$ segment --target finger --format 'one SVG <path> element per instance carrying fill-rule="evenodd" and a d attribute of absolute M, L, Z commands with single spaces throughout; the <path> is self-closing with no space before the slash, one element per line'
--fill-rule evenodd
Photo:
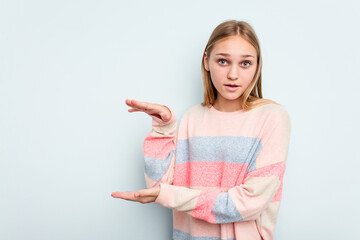
<path fill-rule="evenodd" d="M 137 101 L 135 100 L 131 100 L 127 99 L 126 102 L 126 104 L 130 107 L 139 111 L 147 112 L 148 110 L 152 111 L 152 105 L 150 103 Z M 128 112 L 133 112 L 132 110 Z"/>
<path fill-rule="evenodd" d="M 156 198 L 154 197 L 141 197 L 143 198 L 138 198 L 138 202 L 145 204 L 145 203 L 149 203 L 154 202 Z"/>
<path fill-rule="evenodd" d="M 132 108 L 134 109 L 128 109 L 128 112 L 136 112 L 141 111 L 143 110 Z"/>
<path fill-rule="evenodd" d="M 135 100 L 129 99 L 125 99 L 127 100 L 125 102 L 127 106 L 132 107 L 136 107 L 136 104 L 135 104 L 134 105 L 134 101 L 135 101 L 135 103 L 137 102 Z"/>
<path fill-rule="evenodd" d="M 134 197 L 134 192 L 115 192 L 110 195 L 115 198 L 119 198 L 127 200 L 135 201 L 136 199 L 135 195 Z"/>
<path fill-rule="evenodd" d="M 144 112 L 150 115 L 151 115 L 155 114 L 151 112 L 153 111 L 146 110 L 144 109 L 132 108 L 127 110 L 129 111 L 127 112 Z"/>
<path fill-rule="evenodd" d="M 156 198 L 157 197 L 151 196 L 146 196 L 142 197 L 138 196 L 136 198 L 135 194 L 138 192 L 115 192 L 110 195 L 116 198 L 119 198 L 130 201 L 139 202 L 145 204 L 143 203 L 147 203 L 154 202 Z"/>
<path fill-rule="evenodd" d="M 135 100 L 130 99 L 126 99 L 125 103 L 127 103 L 125 104 L 131 107 L 134 107 L 135 106 L 134 102 Z"/>
<path fill-rule="evenodd" d="M 150 197 L 156 195 L 153 193 L 157 192 L 152 188 L 148 189 L 144 189 L 137 191 L 118 192 L 114 192 L 110 195 L 117 198 L 119 198 L 128 199 L 128 200 L 137 198 L 138 197 Z"/>
<path fill-rule="evenodd" d="M 122 192 L 113 192 L 111 195 L 112 197 L 116 198 L 120 198 L 124 195 L 123 194 Z"/>
<path fill-rule="evenodd" d="M 150 108 L 151 106 L 151 104 L 146 102 L 144 102 L 133 100 L 129 100 L 128 102 L 127 100 L 127 105 L 132 107 L 135 108 L 142 109 L 146 109 L 146 110 Z"/>
<path fill-rule="evenodd" d="M 125 101 L 126 105 L 127 105 L 131 104 L 131 100 L 130 99 L 126 99 Z"/>
<path fill-rule="evenodd" d="M 133 107 L 127 111 L 130 112 L 142 111 L 146 113 L 151 116 L 157 117 L 166 122 L 170 120 L 171 118 L 171 112 L 166 106 L 158 104 L 154 104 L 150 103 L 127 99 L 126 103 L 129 107 Z"/>
<path fill-rule="evenodd" d="M 142 204 L 154 202 L 156 198 L 154 197 L 138 197 L 138 198 L 131 200 L 130 201 L 142 203 Z M 124 199 L 127 200 L 129 199 Z"/>
<path fill-rule="evenodd" d="M 157 189 L 155 188 L 151 188 L 147 189 L 143 189 L 136 192 L 135 191 L 135 196 L 140 197 L 155 197 L 157 196 L 156 192 L 157 194 Z"/>

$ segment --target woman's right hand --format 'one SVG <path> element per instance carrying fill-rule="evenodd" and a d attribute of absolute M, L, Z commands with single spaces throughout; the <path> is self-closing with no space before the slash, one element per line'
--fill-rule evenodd
<path fill-rule="evenodd" d="M 126 99 L 126 104 L 132 109 L 128 109 L 128 112 L 137 112 L 139 111 L 147 113 L 148 115 L 156 117 L 166 122 L 170 120 L 172 116 L 171 117 L 171 112 L 167 107 L 163 105 L 145 102 L 142 102 L 134 100 Z"/>

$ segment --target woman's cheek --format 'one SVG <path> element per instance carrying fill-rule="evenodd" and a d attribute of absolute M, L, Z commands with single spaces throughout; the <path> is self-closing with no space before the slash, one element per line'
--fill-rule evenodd
<path fill-rule="evenodd" d="M 214 77 L 218 78 L 222 78 L 225 74 L 226 76 L 226 72 L 225 68 L 217 67 L 215 67 L 213 73 Z"/>

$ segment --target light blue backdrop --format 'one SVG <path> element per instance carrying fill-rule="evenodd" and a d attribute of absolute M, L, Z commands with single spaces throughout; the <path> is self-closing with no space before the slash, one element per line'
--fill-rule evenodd
<path fill-rule="evenodd" d="M 64 239 L 109 240 L 129 239 L 166 240 L 171 239 L 172 225 L 171 211 L 153 203 L 146 205 L 112 198 L 110 194 L 115 191 L 137 190 L 145 187 L 143 172 L 142 143 L 151 126 L 150 117 L 141 113 L 127 113 L 126 98 L 165 104 L 172 107 L 179 119 L 188 108 L 202 101 L 203 92 L 200 71 L 201 55 L 212 30 L 223 21 L 233 19 L 248 21 L 258 34 L 263 53 L 263 96 L 277 101 L 287 108 L 292 120 L 292 133 L 282 201 L 275 236 L 277 240 L 360 239 L 359 220 L 359 115 L 358 99 L 360 76 L 358 69 L 360 64 L 359 3 L 355 1 L 221 1 L 72 1 L 24 1 L 0 0 L 0 240 L 60 240 Z"/>

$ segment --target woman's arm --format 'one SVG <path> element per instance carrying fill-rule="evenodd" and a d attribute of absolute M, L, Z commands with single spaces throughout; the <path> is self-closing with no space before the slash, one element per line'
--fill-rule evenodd
<path fill-rule="evenodd" d="M 186 212 L 193 217 L 212 223 L 224 223 L 254 220 L 269 206 L 270 202 L 277 202 L 281 200 L 282 186 L 282 182 L 286 166 L 290 137 L 290 119 L 287 111 L 281 111 L 279 115 L 265 127 L 261 139 L 262 148 L 256 158 L 256 169 L 248 172 L 242 184 L 229 189 L 228 191 L 223 191 L 219 189 L 205 190 L 190 189 L 186 187 L 177 186 L 161 183 L 159 188 L 145 189 L 134 192 L 125 192 L 116 196 L 127 200 L 136 201 L 143 203 L 147 203 L 155 201 L 158 204 L 168 208 Z"/>
<path fill-rule="evenodd" d="M 161 183 L 172 184 L 175 161 L 176 140 L 177 128 L 177 123 L 175 115 L 168 107 L 168 111 L 170 112 L 171 116 L 170 120 L 166 122 L 156 117 L 152 117 L 152 129 L 146 137 L 144 141 L 143 148 L 143 152 L 145 163 L 145 177 L 147 188 L 149 188 L 157 186 Z"/>
<path fill-rule="evenodd" d="M 165 207 L 185 212 L 196 218 L 204 220 L 211 223 L 224 223 L 254 220 L 269 206 L 270 202 L 281 201 L 282 182 L 285 171 L 289 144 L 290 136 L 290 119 L 286 111 L 280 111 L 275 116 L 265 128 L 261 138 L 262 147 L 256 158 L 256 169 L 248 172 L 242 184 L 229 189 L 228 191 L 223 191 L 219 189 L 207 190 L 199 190 L 165 184 L 161 184 L 160 192 L 155 202 Z"/>

